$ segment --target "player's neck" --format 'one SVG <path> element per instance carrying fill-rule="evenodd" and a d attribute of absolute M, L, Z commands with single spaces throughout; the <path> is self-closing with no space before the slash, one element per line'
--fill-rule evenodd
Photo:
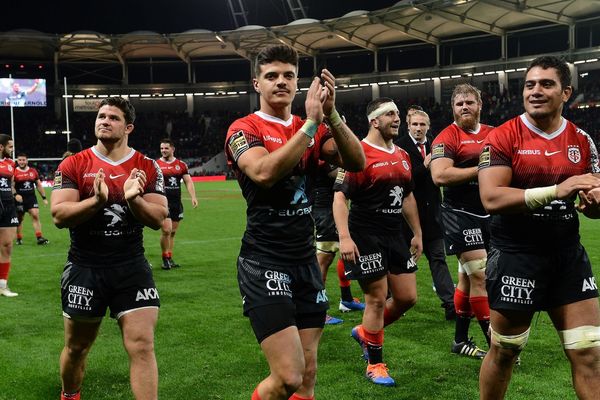
<path fill-rule="evenodd" d="M 261 101 L 261 106 L 259 111 L 266 114 L 280 119 L 286 122 L 290 118 L 291 114 L 291 104 L 286 106 L 278 107 L 274 107 L 269 104 L 265 101 Z"/>
<path fill-rule="evenodd" d="M 174 156 L 169 156 L 171 157 L 162 157 L 162 160 L 166 162 L 171 162 L 176 159 L 175 158 Z"/>
<path fill-rule="evenodd" d="M 368 133 L 366 138 L 368 142 L 379 147 L 384 148 L 390 149 L 393 148 L 393 142 L 392 138 L 387 139 L 383 137 L 379 131 L 377 129 L 371 128 Z"/>
<path fill-rule="evenodd" d="M 527 120 L 534 126 L 540 130 L 547 133 L 551 133 L 557 131 L 560 127 L 562 122 L 562 118 L 560 112 L 554 115 L 550 115 L 534 119 L 534 118 L 527 113 L 525 113 Z"/>
<path fill-rule="evenodd" d="M 120 141 L 113 143 L 107 143 L 100 141 L 94 146 L 99 153 L 113 161 L 118 161 L 124 158 L 131 150 L 126 141 Z"/>

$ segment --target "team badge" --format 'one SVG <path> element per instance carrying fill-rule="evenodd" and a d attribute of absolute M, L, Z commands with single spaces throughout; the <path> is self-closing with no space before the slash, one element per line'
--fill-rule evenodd
<path fill-rule="evenodd" d="M 175 168 L 178 172 L 180 169 L 181 169 L 179 165 L 176 165 Z"/>
<path fill-rule="evenodd" d="M 431 154 L 432 154 L 432 158 L 441 157 L 443 157 L 445 152 L 444 151 L 444 143 L 439 143 L 432 147 Z"/>
<path fill-rule="evenodd" d="M 410 169 L 410 167 L 406 160 L 402 160 L 402 164 L 405 169 L 405 170 L 409 171 Z"/>
<path fill-rule="evenodd" d="M 231 135 L 228 141 L 228 146 L 234 160 L 237 160 L 242 153 L 249 149 L 249 145 L 243 131 L 241 130 Z"/>
<path fill-rule="evenodd" d="M 567 150 L 568 158 L 570 161 L 576 164 L 580 162 L 581 158 L 581 154 L 578 145 L 569 145 Z"/>
<path fill-rule="evenodd" d="M 479 167 L 486 167 L 490 166 L 490 146 L 488 145 L 483 148 L 479 158 Z"/>

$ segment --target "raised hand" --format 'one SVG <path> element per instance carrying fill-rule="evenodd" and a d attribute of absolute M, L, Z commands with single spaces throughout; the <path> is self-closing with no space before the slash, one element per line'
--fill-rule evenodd
<path fill-rule="evenodd" d="M 108 187 L 105 182 L 105 174 L 102 168 L 100 168 L 97 173 L 94 180 L 94 195 L 97 203 L 102 204 L 106 203 L 108 199 L 108 193 L 109 195 Z"/>
<path fill-rule="evenodd" d="M 321 101 L 323 105 L 323 111 L 326 116 L 329 116 L 335 108 L 335 78 L 328 69 L 323 69 L 321 73 L 321 78 L 324 83 L 324 89 L 321 94 Z"/>
<path fill-rule="evenodd" d="M 323 106 L 320 98 L 322 90 L 322 85 L 321 85 L 318 77 L 315 77 L 312 82 L 310 87 L 307 93 L 305 102 L 306 116 L 313 121 L 319 125 L 322 121 L 324 116 L 323 111 Z"/>
<path fill-rule="evenodd" d="M 129 176 L 125 182 L 124 181 L 123 189 L 125 200 L 129 201 L 138 196 L 144 193 L 144 189 L 146 182 L 147 178 L 145 172 L 134 167 L 131 171 Z"/>
<path fill-rule="evenodd" d="M 556 195 L 558 199 L 565 199 L 570 197 L 580 191 L 584 191 L 586 192 L 594 188 L 600 187 L 600 179 L 589 173 L 587 174 L 573 176 L 568 178 L 564 181 L 557 185 Z"/>

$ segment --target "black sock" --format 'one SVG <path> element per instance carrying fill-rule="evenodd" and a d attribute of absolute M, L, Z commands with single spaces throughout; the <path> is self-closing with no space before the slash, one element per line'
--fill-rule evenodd
<path fill-rule="evenodd" d="M 376 364 L 381 363 L 383 362 L 382 345 L 373 345 L 369 343 L 367 343 L 367 347 L 369 358 L 368 362 L 370 363 L 368 364 Z"/>
<path fill-rule="evenodd" d="M 488 346 L 488 349 L 490 346 L 490 338 L 489 333 L 490 321 L 488 320 L 478 320 L 479 324 L 483 332 L 487 342 Z"/>
<path fill-rule="evenodd" d="M 345 287 L 340 287 L 341 297 L 342 301 L 351 302 L 353 301 L 353 298 L 350 285 Z"/>
<path fill-rule="evenodd" d="M 461 315 L 457 315 L 456 319 L 455 330 L 455 337 L 454 339 L 456 343 L 464 342 L 468 340 L 468 334 L 470 322 L 471 318 L 466 316 Z"/>

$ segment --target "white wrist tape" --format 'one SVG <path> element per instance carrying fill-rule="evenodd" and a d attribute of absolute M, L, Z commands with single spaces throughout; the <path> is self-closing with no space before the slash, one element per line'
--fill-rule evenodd
<path fill-rule="evenodd" d="M 542 206 L 544 206 L 557 199 L 557 184 L 552 186 L 542 187 L 527 189 L 524 192 L 525 202 L 528 208 L 532 210 Z"/>

